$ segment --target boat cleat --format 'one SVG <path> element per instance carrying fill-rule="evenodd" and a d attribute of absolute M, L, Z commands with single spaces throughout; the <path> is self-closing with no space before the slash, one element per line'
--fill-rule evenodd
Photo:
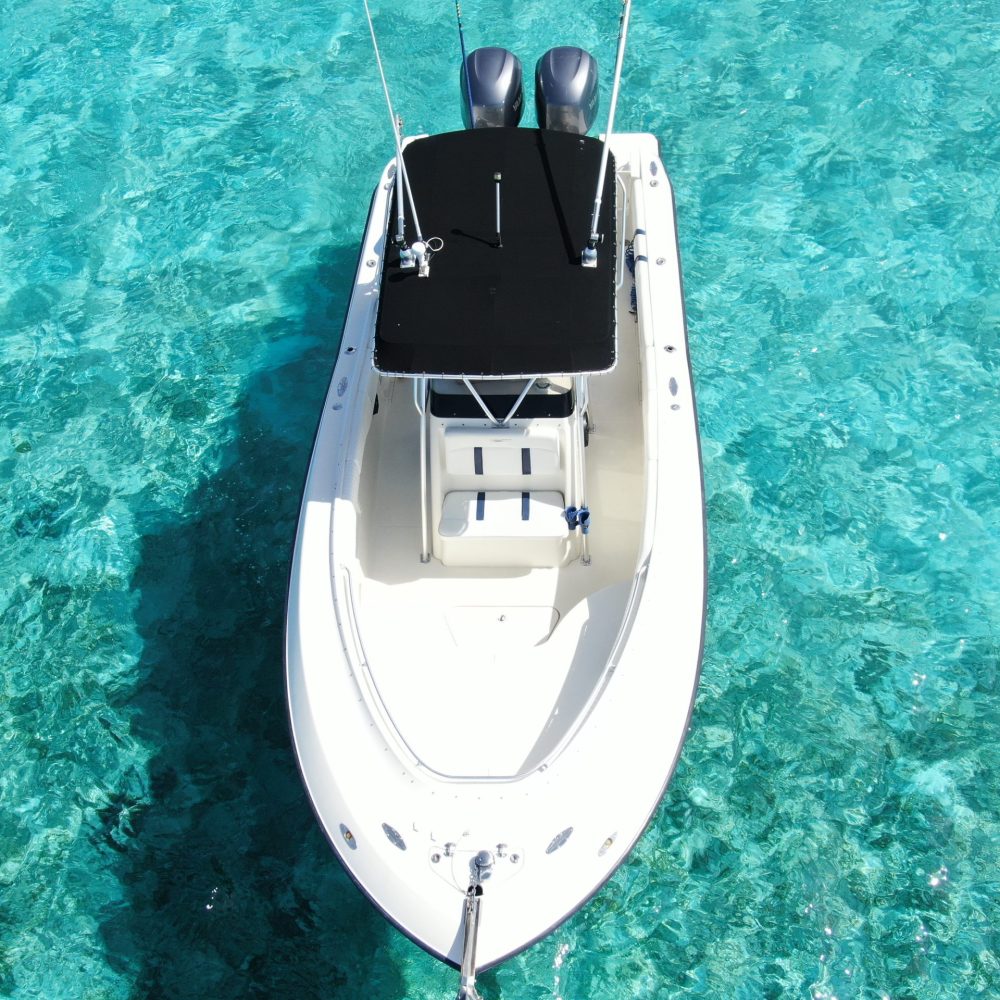
<path fill-rule="evenodd" d="M 473 844 L 459 846 L 451 841 L 443 845 L 432 844 L 428 852 L 429 865 L 435 873 L 464 893 L 470 885 L 500 884 L 508 881 L 523 869 L 523 851 L 504 843 L 499 843 L 488 848 L 475 848 Z"/>

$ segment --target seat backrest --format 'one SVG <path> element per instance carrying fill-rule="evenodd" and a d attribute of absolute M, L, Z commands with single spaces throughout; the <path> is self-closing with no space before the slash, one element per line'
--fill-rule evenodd
<path fill-rule="evenodd" d="M 517 566 L 550 566 L 562 564 L 573 549 L 562 514 L 572 486 L 571 420 L 556 419 L 517 421 L 507 427 L 432 418 L 430 422 L 429 486 L 434 554 L 448 565 Z M 489 499 L 481 524 L 471 524 L 467 511 L 456 516 L 457 507 L 468 508 L 470 498 Z M 526 497 L 530 517 L 522 517 Z M 556 512 L 554 518 L 541 518 L 550 509 Z M 508 508 L 515 513 L 507 518 Z"/>
<path fill-rule="evenodd" d="M 487 477 L 481 482 L 484 488 L 501 488 L 506 485 L 513 487 L 524 481 L 521 477 L 558 477 L 561 471 L 559 434 L 556 429 L 534 425 L 527 427 L 487 428 L 445 427 L 443 446 L 444 470 L 448 477 L 464 481 L 469 477 Z"/>

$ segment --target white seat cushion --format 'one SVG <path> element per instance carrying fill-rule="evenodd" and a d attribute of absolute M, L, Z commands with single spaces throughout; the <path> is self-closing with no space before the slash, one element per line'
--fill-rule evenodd
<path fill-rule="evenodd" d="M 444 497 L 438 530 L 439 556 L 444 564 L 455 566 L 508 566 L 541 567 L 563 565 L 570 553 L 572 537 L 565 519 L 563 494 L 555 492 L 507 491 L 454 491 Z"/>

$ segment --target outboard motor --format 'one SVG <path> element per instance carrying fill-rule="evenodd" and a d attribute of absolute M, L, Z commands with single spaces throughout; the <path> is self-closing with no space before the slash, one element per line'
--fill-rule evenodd
<path fill-rule="evenodd" d="M 473 51 L 467 56 L 460 75 L 461 96 L 464 122 L 467 128 L 499 127 L 516 127 L 520 121 L 523 110 L 523 79 L 521 61 L 505 48 L 485 47 Z"/>
<path fill-rule="evenodd" d="M 598 103 L 598 68 L 596 60 L 585 50 L 575 47 L 556 47 L 545 53 L 538 62 L 536 68 L 536 104 L 539 127 L 546 129 L 586 134 L 595 120 Z"/>

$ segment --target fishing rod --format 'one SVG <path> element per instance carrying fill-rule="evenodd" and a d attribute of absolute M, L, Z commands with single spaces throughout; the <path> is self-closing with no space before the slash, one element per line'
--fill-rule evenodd
<path fill-rule="evenodd" d="M 469 116 L 469 128 L 475 128 L 475 124 L 474 111 L 471 88 L 471 81 L 469 76 L 467 58 L 467 52 L 465 43 L 460 4 L 459 0 L 455 0 L 455 6 L 460 42 L 462 61 L 462 72 L 465 82 L 465 87 L 468 104 Z"/>
<path fill-rule="evenodd" d="M 597 228 L 609 153 L 609 142 L 612 134 L 618 95 L 631 6 L 631 0 L 623 0 L 623 7 L 620 21 L 618 46 L 613 87 L 598 179 L 588 242 L 581 254 L 581 263 L 584 267 L 597 268 L 597 247 L 601 238 Z"/>
<path fill-rule="evenodd" d="M 393 109 L 368 2 L 363 0 L 374 51 L 389 114 L 395 143 L 398 174 L 410 206 L 417 238 L 412 247 L 407 247 L 405 240 L 405 219 L 403 193 L 397 186 L 397 227 L 395 242 L 399 248 L 400 268 L 419 266 L 421 275 L 427 275 L 427 249 L 422 233 L 403 156 L 399 123 Z"/>

